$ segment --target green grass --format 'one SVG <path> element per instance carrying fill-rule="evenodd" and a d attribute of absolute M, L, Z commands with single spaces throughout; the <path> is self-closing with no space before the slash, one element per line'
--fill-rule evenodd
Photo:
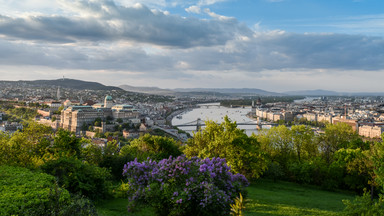
<path fill-rule="evenodd" d="M 128 199 L 126 198 L 116 198 L 114 199 L 98 201 L 96 204 L 96 207 L 97 211 L 100 216 L 148 216 L 154 216 L 154 215 L 153 211 L 149 208 L 145 207 L 136 212 L 132 213 L 128 212 L 127 209 Z"/>
<path fill-rule="evenodd" d="M 342 201 L 344 199 L 353 199 L 355 195 L 341 192 L 332 192 L 326 191 L 309 186 L 303 186 L 298 184 L 286 182 L 275 182 L 267 180 L 259 180 L 248 187 L 248 194 L 246 202 L 245 216 L 253 216 L 258 215 L 265 216 L 282 215 L 286 216 L 293 215 L 338 215 L 344 208 Z M 117 198 L 109 200 L 99 201 L 96 205 L 99 215 L 104 216 L 130 216 L 134 215 L 141 216 L 154 216 L 153 210 L 149 208 L 140 208 L 140 211 L 133 213 L 127 213 L 127 199 L 123 198 Z"/>
<path fill-rule="evenodd" d="M 353 199 L 355 195 L 346 193 L 325 191 L 308 186 L 304 186 L 287 182 L 276 182 L 265 180 L 260 180 L 248 186 L 248 194 L 245 213 L 246 216 L 261 215 L 269 216 L 276 215 L 338 215 L 344 208 L 343 199 Z"/>

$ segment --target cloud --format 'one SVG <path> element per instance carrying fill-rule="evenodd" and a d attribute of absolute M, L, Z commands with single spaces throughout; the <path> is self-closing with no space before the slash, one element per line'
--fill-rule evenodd
<path fill-rule="evenodd" d="M 360 35 L 304 33 L 288 33 L 280 30 L 263 31 L 259 23 L 252 29 L 233 18 L 220 15 L 207 8 L 197 6 L 196 2 L 185 11 L 204 13 L 211 17 L 207 19 L 187 18 L 132 2 L 130 6 L 123 6 L 121 2 L 73 0 L 75 1 L 61 1 L 63 13 L 44 15 L 39 13 L 35 14 L 0 15 L 0 71 L 12 67 L 24 68 L 26 77 L 36 78 L 34 73 L 29 74 L 28 68 L 58 71 L 82 71 L 84 78 L 97 72 L 110 80 L 129 80 L 129 78 L 140 79 L 143 84 L 147 80 L 173 80 L 185 84 L 192 80 L 203 80 L 208 85 L 214 79 L 217 86 L 230 84 L 235 81 L 240 84 L 242 80 L 258 80 L 262 83 L 273 76 L 276 83 L 286 82 L 286 77 L 291 77 L 299 70 L 298 76 L 303 77 L 303 82 L 313 75 L 324 80 L 337 74 L 344 75 L 353 70 L 355 74 L 367 72 L 371 74 L 384 72 L 384 38 Z M 208 5 L 214 1 L 204 1 Z M 286 73 L 290 75 L 281 76 Z M 342 80 L 339 75 L 338 80 Z"/>
<path fill-rule="evenodd" d="M 234 18 L 229 22 L 225 17 L 216 15 L 212 12 L 211 15 L 219 19 L 209 20 L 201 20 L 194 18 L 185 18 L 158 11 L 153 11 L 141 4 L 137 4 L 131 7 L 126 7 L 118 6 L 111 1 L 91 1 L 78 0 L 74 1 L 64 1 L 63 5 L 77 16 L 65 16 L 61 15 L 53 16 L 30 16 L 17 18 L 6 16 L 0 16 L 0 34 L 10 38 L 17 38 L 26 40 L 45 41 L 49 41 L 57 43 L 73 43 L 81 41 L 116 41 L 123 40 L 141 43 L 147 43 L 160 46 L 179 47 L 208 46 L 223 44 L 232 39 L 238 34 L 250 35 L 252 32 L 247 26 L 239 24 Z"/>
<path fill-rule="evenodd" d="M 200 0 L 197 5 L 201 6 L 205 6 L 212 5 L 217 3 L 229 1 L 227 0 Z"/>
<path fill-rule="evenodd" d="M 191 6 L 185 9 L 185 11 L 189 13 L 191 13 L 200 14 L 201 12 L 201 8 L 197 6 Z"/>
<path fill-rule="evenodd" d="M 205 7 L 204 12 L 207 14 L 211 17 L 222 21 L 228 21 L 233 20 L 231 21 L 236 21 L 236 19 L 232 17 L 229 17 L 217 14 L 213 12 L 208 8 L 206 8 Z"/>

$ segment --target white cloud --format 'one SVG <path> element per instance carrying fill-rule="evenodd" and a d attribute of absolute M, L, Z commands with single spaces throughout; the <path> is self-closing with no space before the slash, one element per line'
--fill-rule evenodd
<path fill-rule="evenodd" d="M 229 1 L 227 0 L 199 0 L 198 4 L 196 5 L 202 6 L 206 6 L 216 4 L 222 2 Z"/>
<path fill-rule="evenodd" d="M 201 8 L 195 5 L 193 6 L 191 6 L 185 9 L 186 12 L 191 13 L 200 14 L 201 12 Z"/>
<path fill-rule="evenodd" d="M 229 17 L 217 14 L 213 12 L 208 8 L 205 8 L 204 11 L 206 14 L 213 18 L 223 21 L 228 21 L 232 20 L 234 21 L 237 20 L 233 17 Z"/>

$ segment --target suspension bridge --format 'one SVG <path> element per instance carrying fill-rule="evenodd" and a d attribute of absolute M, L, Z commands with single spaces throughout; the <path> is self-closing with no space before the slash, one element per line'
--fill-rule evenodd
<path fill-rule="evenodd" d="M 196 127 L 196 131 L 200 130 L 202 126 L 205 126 L 205 121 L 204 121 L 199 118 L 197 120 L 181 124 L 175 125 L 172 126 L 181 127 L 185 127 L 192 126 Z M 262 129 L 262 126 L 265 125 L 276 126 L 279 124 L 273 123 L 257 121 L 258 122 L 251 121 L 247 121 L 249 122 L 245 122 L 235 123 L 238 125 L 255 125 L 256 127 L 256 129 Z"/>

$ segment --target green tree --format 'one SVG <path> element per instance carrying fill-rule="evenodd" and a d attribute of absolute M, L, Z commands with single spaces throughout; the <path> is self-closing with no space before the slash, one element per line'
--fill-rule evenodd
<path fill-rule="evenodd" d="M 81 152 L 81 139 L 79 139 L 72 133 L 66 130 L 60 129 L 59 129 L 56 134 L 53 144 L 53 153 L 60 157 L 64 156 L 69 157 L 74 156 L 78 158 L 80 158 Z"/>
<path fill-rule="evenodd" d="M 297 157 L 299 162 L 301 162 L 303 158 L 303 157 L 308 158 L 313 157 L 317 155 L 317 146 L 313 139 L 314 139 L 314 134 L 310 127 L 303 125 L 293 125 L 291 128 L 291 133 L 293 145 L 293 147 L 296 152 Z"/>
<path fill-rule="evenodd" d="M 264 130 L 260 132 L 257 136 L 261 144 L 263 151 L 267 153 L 272 162 L 276 162 L 280 165 L 285 169 L 287 168 L 289 162 L 294 159 L 294 146 L 291 131 L 287 127 L 283 125 L 279 125 L 268 130 Z"/>
<path fill-rule="evenodd" d="M 158 160 L 162 159 L 167 158 L 171 155 L 175 157 L 179 156 L 182 152 L 179 149 L 177 144 L 175 140 L 171 138 L 158 136 L 153 136 L 149 134 L 145 134 L 145 135 L 139 138 L 132 141 L 130 145 L 124 146 L 120 151 L 120 155 L 131 155 L 136 158 L 140 161 L 146 160 L 148 157 L 152 159 Z"/>
<path fill-rule="evenodd" d="M 319 145 L 327 163 L 331 164 L 333 155 L 338 149 L 345 148 L 349 148 L 353 140 L 354 140 L 358 139 L 358 135 L 353 131 L 351 126 L 345 123 L 339 123 L 335 124 L 327 124 L 324 130 L 324 133 L 322 134 L 318 137 Z"/>
<path fill-rule="evenodd" d="M 381 142 L 379 142 L 374 145 L 371 146 L 370 160 L 371 160 L 374 174 L 373 179 L 377 185 L 381 188 L 383 193 L 384 193 L 384 141 Z M 384 134 L 382 134 L 382 139 L 384 140 Z"/>
<path fill-rule="evenodd" d="M 211 121 L 206 121 L 206 127 L 195 134 L 193 138 L 189 139 L 184 151 L 187 157 L 196 156 L 202 158 L 211 158 L 215 157 L 226 158 L 227 164 L 231 166 L 232 170 L 236 173 L 240 173 L 249 178 L 258 178 L 263 172 L 266 169 L 267 165 L 264 154 L 260 147 L 260 145 L 255 136 L 248 137 L 243 130 L 237 128 L 236 122 L 231 122 L 227 115 L 221 124 Z"/>

